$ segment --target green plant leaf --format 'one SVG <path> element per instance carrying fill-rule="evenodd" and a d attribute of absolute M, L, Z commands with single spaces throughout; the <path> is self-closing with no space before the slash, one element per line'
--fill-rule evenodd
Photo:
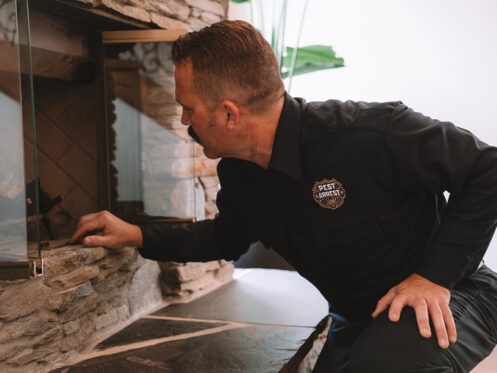
<path fill-rule="evenodd" d="M 231 2 L 236 3 L 242 3 L 249 2 L 252 0 L 230 0 Z"/>
<path fill-rule="evenodd" d="M 311 45 L 309 46 L 301 47 L 297 49 L 297 56 L 293 76 L 299 75 L 320 70 L 336 68 L 344 66 L 344 59 L 337 56 L 331 46 L 319 45 Z M 282 78 L 288 77 L 294 50 L 294 47 L 287 47 L 286 50 L 287 54 L 284 56 L 281 67 L 282 73 L 281 72 Z"/>

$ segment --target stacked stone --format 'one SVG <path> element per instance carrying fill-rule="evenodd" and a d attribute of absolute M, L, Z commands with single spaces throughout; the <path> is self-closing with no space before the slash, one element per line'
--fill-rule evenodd
<path fill-rule="evenodd" d="M 224 260 L 203 263 L 191 262 L 187 263 L 165 262 L 160 264 L 162 272 L 162 289 L 167 301 L 176 303 L 181 302 L 188 302 L 230 281 L 231 281 L 234 268 L 233 264 Z"/>
<path fill-rule="evenodd" d="M 205 195 L 205 212 L 206 218 L 210 219 L 214 218 L 217 213 L 218 213 L 218 209 L 216 204 L 216 200 L 217 194 L 220 188 L 219 180 L 216 174 L 209 176 L 203 176 L 199 177 L 199 181 L 203 188 Z"/>
<path fill-rule="evenodd" d="M 93 7 L 102 7 L 107 8 L 137 20 L 148 23 L 153 23 L 162 28 L 169 29 L 178 29 L 197 30 L 225 18 L 227 13 L 228 0 L 121 0 L 75 0 L 81 3 L 84 3 Z"/>
<path fill-rule="evenodd" d="M 75 246 L 67 246 L 43 251 L 45 275 L 31 280 L 0 283 L 0 371 L 19 372 L 33 371 L 40 372 L 48 371 L 67 362 L 102 337 L 122 326 L 128 321 L 163 303 L 160 285 L 161 278 L 158 263 L 142 259 L 135 249 L 130 247 L 119 250 L 109 250 L 102 248 L 86 248 Z"/>
<path fill-rule="evenodd" d="M 30 280 L 0 282 L 0 371 L 18 372 L 33 371 L 43 373 L 67 363 L 101 339 L 138 317 L 160 306 L 191 301 L 231 281 L 234 268 L 232 264 L 223 260 L 204 263 L 161 263 L 144 259 L 140 256 L 135 248 L 128 247 L 118 250 L 101 248 L 87 248 L 79 246 L 57 246 L 57 242 L 52 242 L 52 248 L 41 251 L 44 262 L 44 275 Z"/>

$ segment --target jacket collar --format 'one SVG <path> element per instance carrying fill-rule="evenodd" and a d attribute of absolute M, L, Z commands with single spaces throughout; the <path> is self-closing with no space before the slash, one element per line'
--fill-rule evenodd
<path fill-rule="evenodd" d="M 270 160 L 269 165 L 269 170 L 274 170 L 288 175 L 298 180 L 302 180 L 302 173 L 300 157 L 300 130 L 303 106 L 306 102 L 302 99 L 295 99 L 285 92 L 284 103 L 276 131 Z"/>

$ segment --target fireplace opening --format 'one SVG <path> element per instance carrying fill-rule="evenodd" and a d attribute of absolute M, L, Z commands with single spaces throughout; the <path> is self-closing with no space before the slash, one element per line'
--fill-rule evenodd
<path fill-rule="evenodd" d="M 101 17 L 83 10 L 66 9 L 56 0 L 50 10 L 45 2 L 34 1 L 29 5 L 24 0 L 0 2 L 0 26 L 8 27 L 0 46 L 9 54 L 10 61 L 0 60 L 0 93 L 6 97 L 1 104 L 5 109 L 8 99 L 13 100 L 9 130 L 4 133 L 0 158 L 0 166 L 4 170 L 0 184 L 0 262 L 10 265 L 15 261 L 22 262 L 23 276 L 37 274 L 33 259 L 41 266 L 41 249 L 54 241 L 66 241 L 73 234 L 80 216 L 106 209 L 132 223 L 164 222 L 177 223 L 204 217 L 205 194 L 196 172 L 195 156 L 201 154 L 180 122 L 181 113 L 174 97 L 174 71 L 170 56 L 171 42 L 184 31 L 137 30 L 136 24 L 113 19 L 102 22 Z M 120 28 L 128 31 L 112 31 Z"/>
<path fill-rule="evenodd" d="M 29 8 L 30 40 L 30 52 L 31 70 L 20 79 L 30 83 L 22 85 L 23 91 L 23 141 L 25 166 L 27 237 L 31 247 L 41 246 L 47 241 L 66 239 L 72 235 L 81 216 L 108 207 L 105 171 L 107 167 L 105 125 L 101 90 L 103 86 L 100 65 L 101 44 L 98 31 L 90 24 L 84 21 L 61 17 L 46 10 L 46 5 L 44 10 L 34 7 Z M 25 92 L 29 89 L 33 93 L 30 104 L 26 104 Z"/>
<path fill-rule="evenodd" d="M 194 143 L 181 123 L 181 107 L 176 103 L 174 91 L 174 68 L 171 58 L 171 43 L 167 39 L 176 38 L 177 32 L 138 32 L 104 33 L 105 53 L 106 108 L 111 149 L 110 194 L 112 211 L 129 221 L 142 224 L 159 221 L 174 222 L 190 221 L 205 216 L 204 209 L 205 202 L 204 191 L 199 180 L 196 176 L 196 155 L 200 155 L 201 151 Z M 128 43 L 133 38 L 140 40 L 149 39 L 142 42 Z"/>

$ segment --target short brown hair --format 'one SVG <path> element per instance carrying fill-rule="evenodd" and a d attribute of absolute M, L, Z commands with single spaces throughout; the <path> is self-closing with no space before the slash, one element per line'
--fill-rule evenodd
<path fill-rule="evenodd" d="M 214 104 L 225 99 L 230 99 L 245 105 L 253 112 L 263 112 L 283 95 L 284 89 L 277 60 L 271 46 L 264 38 L 261 33 L 248 23 L 240 20 L 234 21 L 225 20 L 182 36 L 174 44 L 172 50 L 172 58 L 175 65 L 188 61 L 192 62 L 194 88 L 198 95 Z"/>

